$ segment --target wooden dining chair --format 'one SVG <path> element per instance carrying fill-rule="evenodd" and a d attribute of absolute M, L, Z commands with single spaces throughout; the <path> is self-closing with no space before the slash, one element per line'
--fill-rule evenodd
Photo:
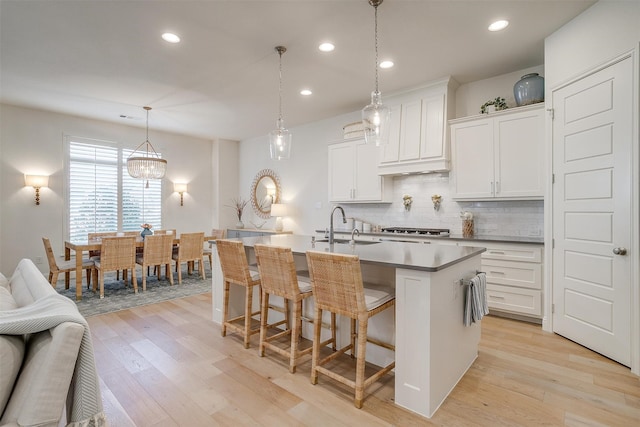
<path fill-rule="evenodd" d="M 207 247 L 203 248 L 203 260 L 205 256 L 208 258 L 209 262 L 210 269 L 214 270 L 213 269 L 212 258 L 212 244 L 208 242 Z M 226 234 L 226 230 L 222 229 L 212 229 L 211 236 L 211 240 L 224 239 Z"/>
<path fill-rule="evenodd" d="M 169 280 L 170 284 L 174 285 L 173 273 L 171 267 L 172 259 L 173 235 L 161 234 L 159 235 L 152 235 L 146 236 L 142 254 L 136 254 L 136 263 L 142 266 L 142 289 L 146 292 L 146 279 L 149 274 L 149 267 L 153 266 L 159 281 L 161 273 L 161 267 L 165 266 L 165 275 Z"/>
<path fill-rule="evenodd" d="M 178 272 L 178 283 L 182 284 L 182 263 L 187 263 L 187 270 L 188 274 L 192 273 L 196 261 L 198 261 L 198 268 L 202 279 L 205 280 L 206 278 L 202 261 L 203 257 L 203 252 L 204 232 L 199 232 L 195 233 L 182 233 L 180 236 L 180 242 L 178 246 L 178 250 L 173 252 L 172 259 L 176 261 L 176 265 Z"/>
<path fill-rule="evenodd" d="M 154 235 L 165 235 L 167 234 L 172 235 L 177 237 L 176 230 L 177 229 L 159 229 L 154 231 Z"/>
<path fill-rule="evenodd" d="M 102 245 L 100 257 L 94 261 L 97 272 L 94 275 L 94 291 L 96 284 L 96 274 L 99 274 L 100 298 L 104 298 L 104 273 L 107 271 L 115 271 L 122 270 L 126 272 L 131 270 L 131 280 L 133 284 L 134 293 L 138 293 L 136 273 L 136 237 L 130 236 L 122 237 L 106 237 L 102 239 Z M 126 283 L 126 273 L 123 273 L 123 279 Z"/>
<path fill-rule="evenodd" d="M 366 346 L 368 342 L 395 351 L 395 346 L 368 338 L 367 334 L 369 318 L 395 305 L 395 288 L 376 285 L 363 285 L 359 256 L 313 251 L 306 252 L 315 302 L 315 319 L 321 319 L 324 310 L 351 318 L 351 339 L 349 344 L 321 359 L 320 354 L 321 340 L 320 342 L 321 322 L 317 321 L 314 324 L 311 379 L 312 384 L 317 384 L 319 372 L 355 390 L 354 405 L 358 408 L 362 407 L 365 389 L 395 367 L 395 361 L 380 369 L 368 377 L 365 377 Z M 325 365 L 349 350 L 353 359 L 355 351 L 356 363 L 355 381 L 341 373 L 328 369 Z"/>
<path fill-rule="evenodd" d="M 255 244 L 254 247 L 260 278 L 262 295 L 261 302 L 259 356 L 263 357 L 267 348 L 289 359 L 289 372 L 295 373 L 298 362 L 303 356 L 312 353 L 312 345 L 304 349 L 299 348 L 301 338 L 303 315 L 303 301 L 313 295 L 311 285 L 308 281 L 298 277 L 292 252 L 290 248 Z M 284 301 L 284 320 L 269 325 L 268 321 L 270 305 L 269 300 L 272 295 L 282 297 Z M 287 336 L 291 337 L 288 350 L 273 342 Z M 279 329 L 277 333 L 267 336 L 268 330 L 285 324 L 285 329 Z M 293 302 L 293 320 L 289 315 L 289 301 Z M 335 314 L 332 314 L 332 332 L 335 334 Z M 335 343 L 335 336 L 332 336 L 333 340 L 326 341 Z"/>
<path fill-rule="evenodd" d="M 57 262 L 54 254 L 52 248 L 49 238 L 44 237 L 42 238 L 50 270 L 48 280 L 55 290 L 59 274 L 75 271 L 76 267 L 76 261 L 74 260 L 63 261 Z M 94 261 L 88 258 L 83 258 L 82 262 L 82 266 L 86 271 L 87 288 L 90 286 L 92 273 L 95 267 Z M 69 289 L 69 283 L 65 281 L 65 289 Z"/>
<path fill-rule="evenodd" d="M 252 317 L 260 314 L 260 310 L 254 312 L 252 309 L 253 299 L 253 288 L 260 285 L 260 277 L 258 272 L 250 270 L 243 243 L 239 241 L 221 239 L 216 241 L 216 246 L 224 283 L 223 313 L 221 334 L 225 338 L 227 329 L 240 334 L 243 338 L 245 348 L 249 348 L 251 336 L 260 332 L 259 324 L 256 328 L 252 326 Z M 235 284 L 245 288 L 245 305 L 243 314 L 229 319 L 229 310 L 230 288 L 230 284 Z"/>

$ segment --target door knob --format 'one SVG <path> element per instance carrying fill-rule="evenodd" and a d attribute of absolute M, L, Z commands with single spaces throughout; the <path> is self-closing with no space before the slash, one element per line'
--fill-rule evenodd
<path fill-rule="evenodd" d="M 617 247 L 613 249 L 613 253 L 616 255 L 626 255 L 627 251 L 627 249 L 623 247 Z"/>

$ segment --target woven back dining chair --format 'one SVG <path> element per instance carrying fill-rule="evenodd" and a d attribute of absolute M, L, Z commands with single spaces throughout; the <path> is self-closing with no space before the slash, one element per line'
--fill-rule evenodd
<path fill-rule="evenodd" d="M 289 359 L 289 372 L 295 373 L 297 364 L 301 357 L 311 353 L 312 345 L 304 349 L 299 348 L 301 338 L 303 314 L 303 301 L 312 296 L 311 284 L 306 280 L 298 277 L 292 252 L 290 248 L 256 244 L 254 248 L 260 276 L 262 295 L 261 307 L 259 355 L 264 357 L 265 349 L 269 349 Z M 272 324 L 268 324 L 269 310 L 270 295 L 284 298 L 284 320 Z M 286 336 L 290 336 L 290 344 L 288 349 L 283 348 L 274 342 Z M 273 334 L 268 335 L 269 328 L 277 327 L 285 324 L 285 329 Z M 293 320 L 289 316 L 289 300 L 293 305 Z M 335 335 L 335 314 L 332 318 L 332 331 Z"/>
<path fill-rule="evenodd" d="M 243 243 L 239 241 L 221 239 L 216 241 L 216 246 L 224 283 L 224 294 L 222 328 L 221 332 L 223 337 L 226 336 L 227 329 L 240 334 L 243 338 L 245 348 L 249 348 L 250 344 L 250 337 L 254 334 L 259 333 L 260 329 L 259 324 L 254 327 L 252 325 L 252 317 L 260 314 L 260 310 L 252 312 L 253 294 L 253 288 L 260 285 L 260 277 L 258 272 L 250 270 L 247 259 Z M 229 310 L 230 284 L 235 284 L 245 288 L 245 305 L 243 314 L 233 318 L 229 318 Z"/>
<path fill-rule="evenodd" d="M 63 261 L 57 262 L 49 238 L 44 237 L 42 238 L 50 270 L 48 280 L 55 290 L 59 274 L 75 271 L 76 267 L 76 261 L 74 260 Z M 90 287 L 92 272 L 95 267 L 93 259 L 83 258 L 82 263 L 82 268 L 86 270 L 86 275 L 87 287 Z M 65 289 L 69 289 L 69 285 L 68 281 L 65 281 Z"/>
<path fill-rule="evenodd" d="M 174 236 L 166 234 L 153 234 L 145 237 L 144 242 L 143 252 L 136 255 L 136 263 L 142 266 L 142 289 L 146 292 L 146 279 L 149 273 L 149 267 L 156 267 L 154 270 L 157 274 L 159 281 L 161 273 L 161 267 L 165 266 L 165 275 L 169 280 L 170 284 L 174 285 L 173 273 L 171 268 L 173 243 Z"/>
<path fill-rule="evenodd" d="M 131 270 L 131 280 L 133 284 L 134 293 L 138 293 L 136 273 L 136 245 L 135 247 L 136 238 L 132 236 L 126 236 L 122 237 L 106 237 L 102 239 L 102 245 L 100 257 L 96 260 L 94 260 L 97 272 L 99 276 L 100 298 L 104 298 L 104 273 L 108 271 L 115 271 L 122 270 L 126 272 Z M 123 277 L 126 283 L 126 273 L 123 273 Z M 94 290 L 96 285 L 94 280 Z"/>
<path fill-rule="evenodd" d="M 187 263 L 187 274 L 191 274 L 194 268 L 196 260 L 198 262 L 199 272 L 203 280 L 206 279 L 203 262 L 203 252 L 204 232 L 198 232 L 196 233 L 182 233 L 180 236 L 180 242 L 177 251 L 173 251 L 172 259 L 176 262 L 176 266 L 178 273 L 178 283 L 182 284 L 182 263 Z"/>
<path fill-rule="evenodd" d="M 209 266 L 213 271 L 212 256 L 212 244 L 207 242 L 207 247 L 203 247 L 203 260 L 206 256 L 209 261 Z M 224 239 L 226 235 L 226 230 L 222 229 L 213 229 L 210 236 L 212 240 Z"/>
<path fill-rule="evenodd" d="M 377 340 L 367 339 L 368 319 L 388 308 L 393 308 L 395 304 L 395 293 L 394 288 L 377 285 L 363 285 L 359 256 L 313 251 L 307 251 L 307 257 L 315 303 L 315 319 L 321 319 L 324 310 L 351 318 L 351 342 L 337 351 L 321 359 L 320 354 L 320 339 L 321 325 L 317 320 L 314 327 L 311 380 L 312 384 L 317 384 L 319 372 L 355 390 L 354 405 L 358 408 L 362 407 L 365 389 L 395 367 L 395 360 L 368 377 L 365 377 L 366 346 L 367 342 L 393 350 L 394 346 Z M 355 381 L 340 373 L 329 369 L 323 366 L 348 351 L 356 358 L 356 366 Z"/>

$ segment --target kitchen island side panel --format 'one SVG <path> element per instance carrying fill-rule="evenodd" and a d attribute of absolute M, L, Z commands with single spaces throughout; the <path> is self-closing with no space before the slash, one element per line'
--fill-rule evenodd
<path fill-rule="evenodd" d="M 435 272 L 425 272 L 407 269 L 396 269 L 396 341 L 395 400 L 398 405 L 430 418 L 443 402 L 477 357 L 480 338 L 480 323 L 475 323 L 466 328 L 463 324 L 465 285 L 460 284 L 460 278 L 466 281 L 475 275 L 480 268 L 480 256 L 476 256 L 443 270 Z"/>

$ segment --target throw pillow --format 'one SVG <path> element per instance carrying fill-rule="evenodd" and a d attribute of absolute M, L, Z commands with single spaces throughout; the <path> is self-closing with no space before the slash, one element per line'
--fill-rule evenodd
<path fill-rule="evenodd" d="M 0 414 L 3 413 L 12 391 L 17 377 L 23 362 L 25 350 L 25 345 L 23 336 L 11 335 L 0 335 L 0 360 L 2 364 L 0 371 Z M 17 305 L 10 292 L 4 287 L 0 286 L 0 311 L 16 309 Z"/>
<path fill-rule="evenodd" d="M 9 281 L 1 272 L 0 275 L 0 287 L 2 287 L 8 289 L 9 289 Z"/>

